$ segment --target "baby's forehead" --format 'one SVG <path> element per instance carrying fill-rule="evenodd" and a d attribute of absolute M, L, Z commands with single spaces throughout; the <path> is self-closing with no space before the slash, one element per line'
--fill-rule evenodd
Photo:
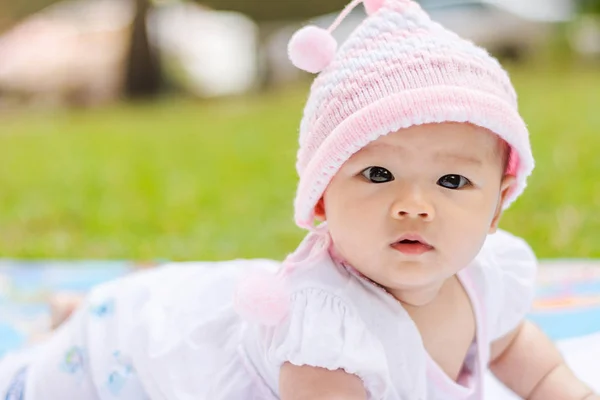
<path fill-rule="evenodd" d="M 482 161 L 489 161 L 490 157 L 496 157 L 502 153 L 504 141 L 495 134 L 488 130 L 468 123 L 439 123 L 435 124 L 418 125 L 403 129 L 383 136 L 365 146 L 360 153 L 378 153 L 413 154 L 439 156 L 461 156 L 478 159 Z"/>

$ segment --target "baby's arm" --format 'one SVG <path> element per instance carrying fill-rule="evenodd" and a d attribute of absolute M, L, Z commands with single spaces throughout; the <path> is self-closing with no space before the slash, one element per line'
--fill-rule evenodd
<path fill-rule="evenodd" d="M 594 395 L 590 388 L 577 379 L 565 363 L 557 348 L 542 331 L 530 322 L 526 321 L 511 333 L 493 343 L 491 350 L 491 362 L 490 367 L 493 373 L 505 384 L 521 397 L 530 400 L 600 400 L 600 396 Z"/>
<path fill-rule="evenodd" d="M 367 400 L 366 393 L 361 379 L 355 375 L 349 374 L 342 370 L 331 371 L 327 369 L 319 368 L 308 366 L 298 366 L 288 363 L 284 363 L 280 372 L 280 396 L 281 400 L 318 400 L 322 399 L 333 400 Z"/>

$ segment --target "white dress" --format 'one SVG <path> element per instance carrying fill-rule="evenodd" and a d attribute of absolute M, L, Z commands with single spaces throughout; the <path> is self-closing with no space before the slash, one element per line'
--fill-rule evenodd
<path fill-rule="evenodd" d="M 250 270 L 257 268 L 276 270 L 280 263 L 268 260 L 238 260 L 225 262 L 176 264 L 134 274 L 98 287 L 89 294 L 85 304 L 45 343 L 33 349 L 12 354 L 0 361 L 0 399 L 12 400 L 107 399 L 200 400 L 279 399 L 279 370 L 283 362 L 345 370 L 362 378 L 371 400 L 418 400 L 481 399 L 490 343 L 516 327 L 529 310 L 533 298 L 536 268 L 535 256 L 525 242 L 503 231 L 489 236 L 481 252 L 469 266 L 458 275 L 469 296 L 476 316 L 476 338 L 465 364 L 469 372 L 457 383 L 449 379 L 427 354 L 416 326 L 399 303 L 384 290 L 335 261 L 325 251 L 312 260 L 312 267 L 297 268 L 291 277 L 291 309 L 282 323 L 271 327 L 245 321 L 233 310 L 232 299 L 237 282 Z"/>

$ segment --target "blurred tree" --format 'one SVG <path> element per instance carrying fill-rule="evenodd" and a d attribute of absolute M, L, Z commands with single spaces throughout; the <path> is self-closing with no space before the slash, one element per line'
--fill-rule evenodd
<path fill-rule="evenodd" d="M 0 2 L 0 32 L 6 28 L 9 24 L 11 19 L 12 19 L 12 16 L 9 10 L 6 6 L 1 0 Z"/>
<path fill-rule="evenodd" d="M 135 2 L 136 9 L 133 26 L 126 72 L 125 95 L 131 98 L 147 97 L 160 93 L 162 78 L 158 57 L 150 46 L 146 29 L 146 22 L 147 16 L 153 5 L 151 0 L 129 0 Z M 23 0 L 19 1 L 5 0 L 0 0 L 0 11 L 6 10 L 6 15 L 10 16 L 10 21 L 13 23 L 60 1 L 61 0 Z M 4 22 L 4 28 L 8 27 L 10 22 Z"/>
<path fill-rule="evenodd" d="M 55 0 L 23 0 L 19 1 L 7 0 L 0 0 L 0 11 L 7 13 L 11 20 L 15 21 L 23 18 L 29 15 L 41 10 L 46 7 L 54 3 L 59 2 Z"/>
<path fill-rule="evenodd" d="M 151 47 L 148 39 L 147 26 L 146 22 L 148 14 L 151 9 L 152 5 L 149 0 L 135 0 L 136 11 L 133 23 L 128 60 L 126 68 L 125 91 L 126 98 L 142 98 L 151 97 L 159 94 L 162 86 L 162 76 L 159 58 L 155 50 Z"/>
<path fill-rule="evenodd" d="M 600 15 L 600 0 L 578 0 L 579 4 L 579 8 L 582 13 Z"/>

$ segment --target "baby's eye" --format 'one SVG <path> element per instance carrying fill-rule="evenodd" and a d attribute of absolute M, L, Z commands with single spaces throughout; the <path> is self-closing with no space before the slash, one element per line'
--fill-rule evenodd
<path fill-rule="evenodd" d="M 362 175 L 373 183 L 383 183 L 393 181 L 394 177 L 390 171 L 382 167 L 374 166 L 367 168 L 361 172 Z"/>
<path fill-rule="evenodd" d="M 469 180 L 463 176 L 459 175 L 449 174 L 451 175 L 446 175 L 442 177 L 438 180 L 437 184 L 445 188 L 452 189 L 459 189 L 472 183 Z"/>

